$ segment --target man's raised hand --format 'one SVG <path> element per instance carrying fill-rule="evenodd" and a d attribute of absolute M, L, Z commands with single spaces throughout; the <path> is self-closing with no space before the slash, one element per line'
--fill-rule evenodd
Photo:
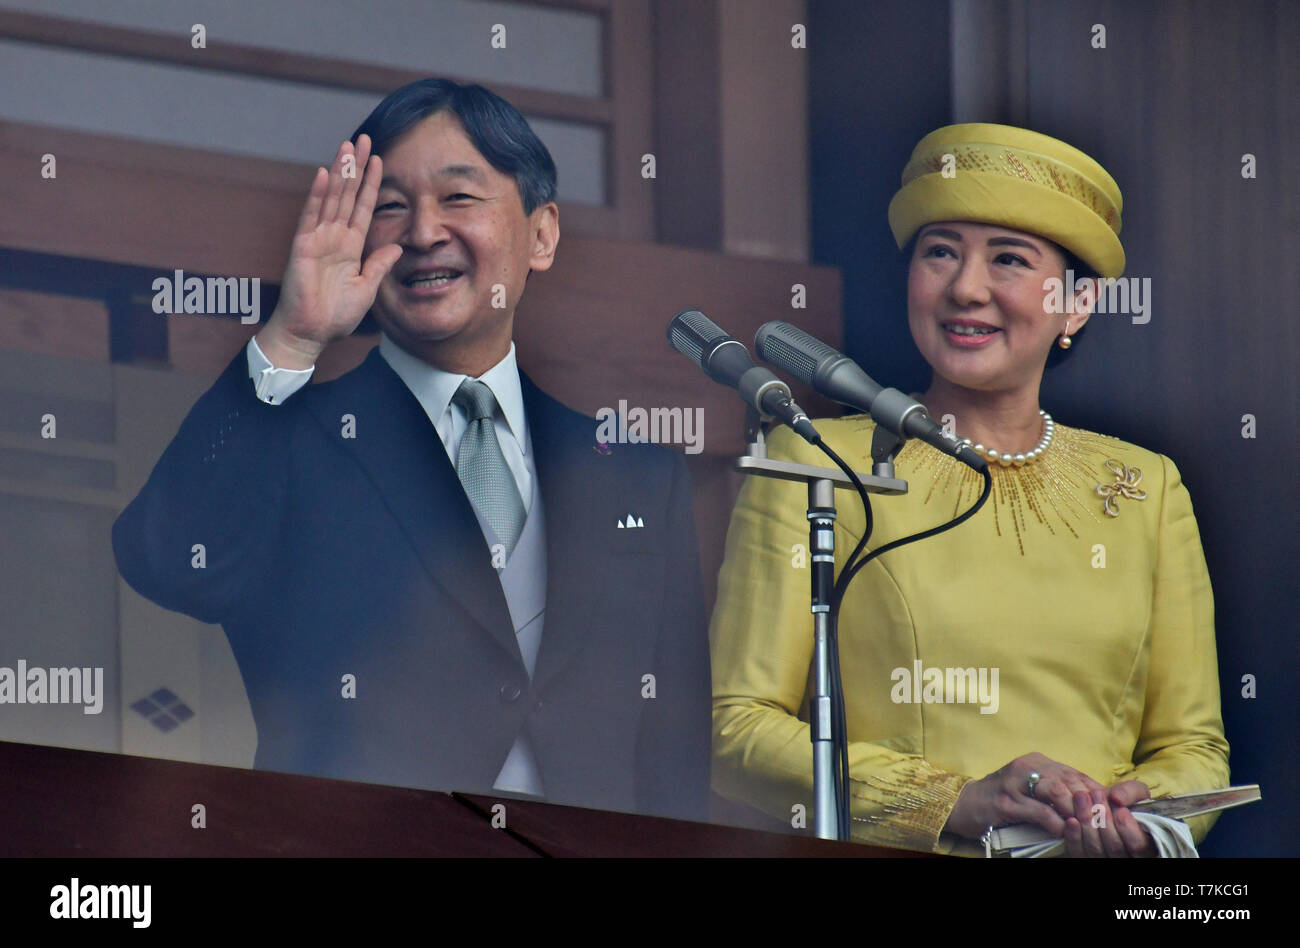
<path fill-rule="evenodd" d="M 351 142 L 342 142 L 330 171 L 318 168 L 298 223 L 275 311 L 257 336 L 259 347 L 276 368 L 309 369 L 329 343 L 352 333 L 373 304 L 381 281 L 403 253 L 398 244 L 388 244 L 374 249 L 362 265 L 362 255 L 382 175 L 382 159 L 370 154 L 370 137 L 360 135 L 354 152 Z M 350 178 L 343 175 L 348 165 L 354 170 Z"/>

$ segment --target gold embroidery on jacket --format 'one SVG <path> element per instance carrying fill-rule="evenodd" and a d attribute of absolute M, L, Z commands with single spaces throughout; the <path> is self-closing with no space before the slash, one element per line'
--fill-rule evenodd
<path fill-rule="evenodd" d="M 1031 527 L 1044 528 L 1054 536 L 1059 525 L 1076 538 L 1080 537 L 1075 525 L 1086 518 L 1097 524 L 1102 522 L 1085 498 L 1097 494 L 1098 456 L 1113 458 L 1120 443 L 1117 439 L 1056 423 L 1053 441 L 1038 461 L 1017 468 L 990 464 L 993 486 L 989 500 L 997 536 L 1014 531 L 1021 555 L 1026 555 L 1025 538 Z M 925 474 L 933 475 L 923 502 L 928 504 L 938 493 L 944 499 L 952 498 L 952 517 L 968 509 L 978 499 L 984 483 L 978 472 L 925 444 L 909 441 L 898 454 L 899 478 L 920 482 Z M 867 429 L 874 423 L 867 421 L 861 428 Z M 912 486 L 919 491 L 924 485 L 919 483 Z"/>
<path fill-rule="evenodd" d="M 854 800 L 866 803 L 869 808 L 864 816 L 853 815 L 853 822 L 869 824 L 856 837 L 869 843 L 923 851 L 932 851 L 962 788 L 972 777 L 939 772 L 935 777 L 908 774 L 886 777 L 875 776 L 851 777 L 851 793 Z M 851 811 L 862 808 L 851 806 Z"/>

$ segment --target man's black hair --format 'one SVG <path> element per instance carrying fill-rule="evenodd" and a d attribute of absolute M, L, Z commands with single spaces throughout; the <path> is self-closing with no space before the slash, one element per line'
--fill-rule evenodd
<path fill-rule="evenodd" d="M 367 134 L 372 140 L 372 153 L 382 156 L 391 144 L 421 120 L 446 110 L 456 115 L 473 145 L 495 169 L 514 178 L 526 214 L 555 199 L 557 174 L 552 156 L 524 118 L 511 104 L 482 86 L 438 78 L 430 78 L 409 83 L 386 96 L 351 136 L 354 146 L 361 134 Z"/>

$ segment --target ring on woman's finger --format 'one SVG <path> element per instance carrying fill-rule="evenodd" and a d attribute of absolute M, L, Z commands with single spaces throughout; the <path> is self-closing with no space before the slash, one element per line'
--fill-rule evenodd
<path fill-rule="evenodd" d="M 1035 797 L 1036 786 L 1041 781 L 1041 775 L 1035 771 L 1029 774 L 1027 784 L 1028 790 L 1028 794 L 1031 798 Z"/>

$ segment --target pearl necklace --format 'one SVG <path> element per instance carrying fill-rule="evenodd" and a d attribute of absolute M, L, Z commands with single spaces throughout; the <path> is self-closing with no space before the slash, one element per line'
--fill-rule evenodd
<path fill-rule="evenodd" d="M 1037 445 L 1031 451 L 1023 453 L 1005 453 L 986 447 L 982 444 L 974 443 L 968 438 L 963 438 L 959 441 L 991 462 L 997 463 L 1003 467 L 1022 467 L 1038 460 L 1052 442 L 1054 431 L 1054 422 L 1049 414 L 1040 409 L 1038 414 L 1043 418 L 1044 432 Z"/>

